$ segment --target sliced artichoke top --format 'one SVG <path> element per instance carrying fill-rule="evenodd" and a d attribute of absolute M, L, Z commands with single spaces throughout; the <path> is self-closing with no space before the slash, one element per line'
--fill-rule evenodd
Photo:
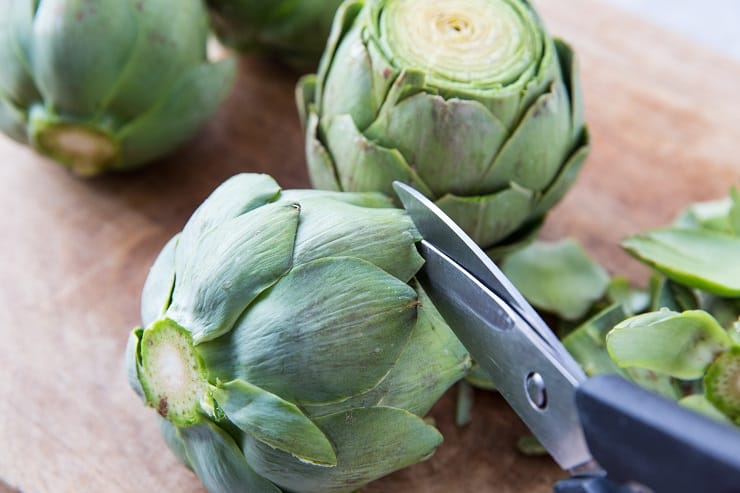
<path fill-rule="evenodd" d="M 433 2 L 422 0 L 403 0 L 388 3 L 378 19 L 376 36 L 383 51 L 397 66 L 426 72 L 429 86 L 457 89 L 467 88 L 469 84 L 484 92 L 487 88 L 508 89 L 509 93 L 521 88 L 513 87 L 527 82 L 538 70 L 545 45 L 542 32 L 533 16 L 532 11 L 519 2 L 481 0 Z"/>
<path fill-rule="evenodd" d="M 391 183 L 395 180 L 409 183 L 434 200 L 484 248 L 511 246 L 530 240 L 549 209 L 567 192 L 587 154 L 588 135 L 585 129 L 575 58 L 569 46 L 549 36 L 529 3 L 521 0 L 463 0 L 441 1 L 407 0 L 346 1 L 339 9 L 317 75 L 303 77 L 296 92 L 306 136 L 307 161 L 312 182 L 318 188 L 349 191 L 381 191 L 392 195 Z"/>

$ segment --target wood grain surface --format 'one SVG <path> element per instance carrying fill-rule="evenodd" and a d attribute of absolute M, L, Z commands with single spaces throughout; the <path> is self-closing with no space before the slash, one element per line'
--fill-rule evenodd
<path fill-rule="evenodd" d="M 215 118 L 190 143 L 160 162 L 137 172 L 82 181 L 26 148 L 0 136 L 0 225 L 0 490 L 4 492 L 204 492 L 196 476 L 178 464 L 159 436 L 155 416 L 129 389 L 124 373 L 123 353 L 129 330 L 139 322 L 139 296 L 148 268 L 167 239 L 180 229 L 195 207 L 223 180 L 240 171 L 270 172 L 285 188 L 308 187 L 299 125 L 292 97 L 296 75 L 257 59 L 243 60 L 238 86 Z M 609 270 L 642 282 L 647 272 L 621 252 L 617 242 L 627 234 L 666 223 L 685 203 L 722 196 L 740 176 L 740 66 L 594 0 L 535 1 L 551 31 L 570 41 L 579 53 L 587 117 L 593 137 L 593 151 L 572 193 L 553 212 L 542 234 L 548 239 L 575 235 Z M 451 390 L 431 412 L 447 441 L 431 460 L 370 484 L 364 492 L 547 492 L 563 473 L 547 458 L 526 458 L 515 452 L 515 442 L 525 429 L 497 394 L 477 391 L 472 423 L 459 429 L 453 423 L 455 389 Z"/>

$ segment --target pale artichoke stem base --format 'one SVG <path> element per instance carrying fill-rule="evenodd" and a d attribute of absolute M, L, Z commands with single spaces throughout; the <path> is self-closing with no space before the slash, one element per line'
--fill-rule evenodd
<path fill-rule="evenodd" d="M 141 364 L 139 371 L 139 377 L 147 404 L 156 409 L 161 416 L 180 426 L 187 426 L 199 422 L 202 411 L 208 414 L 209 387 L 205 378 L 202 362 L 195 350 L 190 333 L 171 320 L 166 319 L 155 322 L 143 332 L 140 346 Z"/>
<path fill-rule="evenodd" d="M 107 133 L 84 125 L 69 123 L 57 123 L 46 126 L 36 134 L 35 139 L 39 151 L 53 159 L 60 161 L 78 176 L 91 177 L 99 174 L 112 167 L 119 157 L 119 147 Z"/>

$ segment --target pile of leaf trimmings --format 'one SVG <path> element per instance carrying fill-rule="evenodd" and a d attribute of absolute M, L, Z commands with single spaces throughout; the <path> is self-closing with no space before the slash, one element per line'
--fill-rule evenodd
<path fill-rule="evenodd" d="M 633 289 L 624 278 L 609 279 L 604 269 L 593 262 L 578 244 L 571 240 L 554 243 L 537 242 L 507 258 L 501 268 L 533 305 L 555 317 L 564 345 L 589 374 L 616 373 L 691 408 L 720 420 L 740 425 L 740 192 L 733 190 L 730 197 L 719 201 L 694 204 L 681 214 L 671 226 L 630 237 L 622 243 L 627 252 L 655 270 L 647 290 Z"/>

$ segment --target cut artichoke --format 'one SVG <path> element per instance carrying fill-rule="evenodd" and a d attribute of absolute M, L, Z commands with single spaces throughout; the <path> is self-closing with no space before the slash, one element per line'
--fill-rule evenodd
<path fill-rule="evenodd" d="M 132 332 L 127 353 L 128 373 L 133 389 L 164 418 L 162 429 L 167 443 L 180 460 L 194 470 L 211 493 L 233 491 L 350 492 L 381 476 L 429 457 L 441 442 L 441 434 L 421 418 L 448 387 L 463 377 L 471 365 L 469 356 L 413 278 L 423 261 L 414 247 L 419 235 L 408 216 L 381 194 L 283 190 L 267 175 L 236 175 L 216 190 L 196 211 L 178 236 L 168 243 L 152 267 L 143 292 L 142 311 L 143 327 Z"/>
<path fill-rule="evenodd" d="M 205 58 L 208 29 L 206 11 L 199 0 L 101 0 L 94 2 L 63 0 L 18 0 L 7 3 L 0 25 L 0 130 L 19 141 L 62 163 L 78 175 L 91 176 L 110 170 L 130 168 L 150 161 L 173 149 L 194 133 L 215 110 L 230 88 L 235 76 L 235 63 L 231 58 L 212 63 Z"/>
<path fill-rule="evenodd" d="M 349 191 L 381 191 L 391 194 L 394 179 L 410 183 L 432 199 L 493 256 L 501 249 L 530 240 L 550 208 L 567 192 L 584 160 L 588 146 L 575 59 L 569 45 L 549 37 L 528 2 L 517 0 L 386 0 L 366 1 L 348 1 L 340 7 L 317 75 L 304 76 L 297 87 L 297 99 L 305 129 L 307 161 L 312 182 L 318 188 Z"/>
<path fill-rule="evenodd" d="M 734 346 L 721 354 L 712 364 L 704 377 L 705 394 L 708 401 L 721 411 L 736 424 L 740 425 L 740 346 Z"/>

